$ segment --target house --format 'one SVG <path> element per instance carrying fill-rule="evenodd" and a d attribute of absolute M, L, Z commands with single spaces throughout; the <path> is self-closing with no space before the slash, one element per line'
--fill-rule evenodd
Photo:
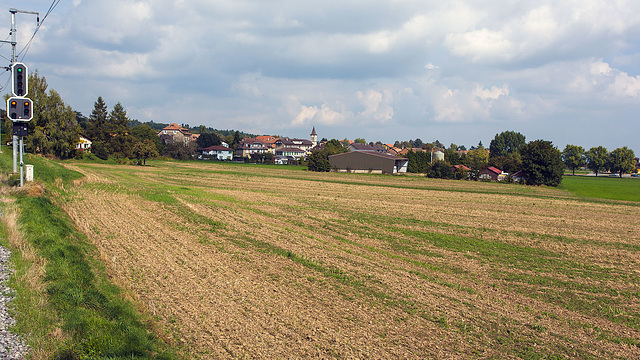
<path fill-rule="evenodd" d="M 235 148 L 235 157 L 241 158 L 248 157 L 254 154 L 261 154 L 269 152 L 269 148 L 268 148 L 261 142 L 253 138 L 246 138 L 241 141 L 238 147 Z"/>
<path fill-rule="evenodd" d="M 88 152 L 92 152 L 90 151 L 91 149 L 92 141 L 89 139 L 81 135 L 78 142 L 77 142 L 75 147 L 76 149 Z"/>
<path fill-rule="evenodd" d="M 409 153 L 409 151 L 413 151 L 415 153 L 422 152 L 426 152 L 426 150 L 422 148 L 404 148 L 400 150 L 396 155 L 406 156 L 407 153 Z"/>
<path fill-rule="evenodd" d="M 234 151 L 226 146 L 214 145 L 215 146 L 210 146 L 202 150 L 202 155 L 207 156 L 211 158 L 215 158 L 218 160 L 232 160 Z"/>
<path fill-rule="evenodd" d="M 511 180 L 512 178 L 513 182 L 521 183 L 524 179 L 524 172 L 521 170 L 519 170 L 511 175 Z"/>
<path fill-rule="evenodd" d="M 263 135 L 265 136 L 256 136 L 255 141 L 262 143 L 265 148 L 267 148 L 267 152 L 274 153 L 275 153 L 275 147 L 276 149 L 275 143 L 277 139 L 276 137 L 267 135 Z"/>
<path fill-rule="evenodd" d="M 459 170 L 457 169 L 461 169 L 465 171 L 470 171 L 471 169 L 464 165 L 455 165 L 453 166 L 452 166 L 451 170 L 453 173 L 457 173 L 455 172 Z"/>
<path fill-rule="evenodd" d="M 181 143 L 186 144 L 191 141 L 195 141 L 197 138 L 192 138 L 192 135 L 189 130 L 175 123 L 171 123 L 171 124 L 162 129 L 158 134 L 161 139 L 164 143 L 171 142 L 183 142 Z"/>
<path fill-rule="evenodd" d="M 315 146 L 313 142 L 309 140 L 305 139 L 299 139 L 281 138 L 276 140 L 274 144 L 276 149 L 285 148 L 297 148 L 301 150 L 305 151 L 305 153 L 310 153 L 311 149 Z"/>
<path fill-rule="evenodd" d="M 298 159 L 305 156 L 307 152 L 304 150 L 298 148 L 280 147 L 282 148 L 277 148 L 275 151 L 275 156 L 288 157 L 292 157 L 296 159 Z"/>
<path fill-rule="evenodd" d="M 329 160 L 332 170 L 338 172 L 372 173 L 393 174 L 407 172 L 408 162 L 408 158 L 402 158 L 387 154 L 380 153 L 373 151 L 353 151 L 329 156 Z"/>
<path fill-rule="evenodd" d="M 295 164 L 297 160 L 293 157 L 289 156 L 275 156 L 274 159 L 274 163 L 280 165 Z"/>
<path fill-rule="evenodd" d="M 494 167 L 489 167 L 479 172 L 479 179 L 484 180 L 500 181 L 505 180 L 508 176 L 508 174 L 503 172 L 500 170 Z"/>

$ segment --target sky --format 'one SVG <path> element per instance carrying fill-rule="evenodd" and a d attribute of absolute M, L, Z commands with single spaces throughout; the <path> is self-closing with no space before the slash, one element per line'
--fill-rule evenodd
<path fill-rule="evenodd" d="M 507 130 L 521 132 L 527 140 L 546 139 L 562 150 L 569 143 L 588 148 L 601 145 L 611 150 L 626 145 L 640 155 L 640 0 L 566 0 L 562 1 L 426 0 L 145 0 L 69 0 L 60 2 L 46 18 L 29 48 L 25 48 L 36 27 L 35 15 L 16 14 L 18 59 L 47 79 L 48 87 L 58 92 L 69 106 L 89 117 L 98 96 L 102 96 L 110 110 L 119 101 L 132 119 L 239 130 L 250 133 L 308 138 L 314 126 L 320 138 L 359 138 L 386 143 L 419 138 L 425 142 L 476 146 L 480 141 L 487 147 L 495 135 Z M 11 23 L 9 8 L 39 12 L 42 20 L 53 0 L 9 0 L 0 11 L 0 40 L 8 37 Z M 2 66 L 8 66 L 12 48 L 7 43 L 0 47 Z M 10 92 L 8 71 L 0 75 L 2 93 Z"/>

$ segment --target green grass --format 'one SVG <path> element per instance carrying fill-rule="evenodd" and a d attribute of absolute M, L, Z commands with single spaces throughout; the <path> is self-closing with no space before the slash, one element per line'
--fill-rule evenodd
<path fill-rule="evenodd" d="M 16 205 L 20 211 L 19 222 L 24 239 L 45 262 L 42 292 L 26 282 L 34 262 L 25 259 L 19 249 L 12 248 L 7 239 L 8 232 L 3 224 L 0 228 L 1 244 L 12 249 L 12 261 L 16 274 L 11 280 L 11 286 L 16 290 L 16 297 L 11 307 L 17 321 L 15 331 L 22 335 L 33 349 L 60 359 L 172 359 L 176 356 L 152 331 L 150 321 L 136 312 L 132 304 L 124 300 L 119 288 L 110 283 L 96 252 L 85 236 L 76 230 L 71 219 L 46 196 L 36 197 L 16 195 Z M 25 156 L 25 163 L 34 164 L 36 180 L 48 186 L 61 182 L 63 186 L 80 177 L 79 173 L 67 170 L 58 164 L 37 156 Z M 5 151 L 0 157 L 0 167 L 5 174 L 11 171 L 11 152 Z"/>
<path fill-rule="evenodd" d="M 71 221 L 66 214 L 45 197 L 19 197 L 17 203 L 22 212 L 20 222 L 27 241 L 34 245 L 42 257 L 46 259 L 45 276 L 44 280 L 48 304 L 60 321 L 62 328 L 72 339 L 55 350 L 56 355 L 68 359 L 92 358 L 97 359 L 115 359 L 119 358 L 142 359 L 168 359 L 173 357 L 163 350 L 163 345 L 142 321 L 131 305 L 121 298 L 119 289 L 108 282 L 102 266 L 95 260 L 95 250 L 87 244 L 87 239 L 73 228 Z"/>
<path fill-rule="evenodd" d="M 612 178 L 601 176 L 596 177 L 576 176 L 564 176 L 560 188 L 582 197 L 631 201 L 640 202 L 640 178 Z"/>

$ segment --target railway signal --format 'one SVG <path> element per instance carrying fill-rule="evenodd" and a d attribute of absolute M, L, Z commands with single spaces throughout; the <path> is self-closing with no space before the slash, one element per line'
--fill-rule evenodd
<path fill-rule="evenodd" d="M 7 116 L 13 121 L 30 121 L 33 117 L 33 104 L 31 99 L 22 97 L 12 97 L 7 100 Z"/>
<path fill-rule="evenodd" d="M 26 65 L 22 63 L 17 62 L 11 66 L 12 78 L 12 91 L 13 95 L 19 97 L 25 97 L 28 93 L 28 69 Z"/>

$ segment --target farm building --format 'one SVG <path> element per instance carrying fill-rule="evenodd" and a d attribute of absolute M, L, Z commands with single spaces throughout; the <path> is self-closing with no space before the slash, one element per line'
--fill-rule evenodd
<path fill-rule="evenodd" d="M 468 171 L 472 170 L 468 167 L 464 165 L 454 165 L 455 166 L 452 166 L 451 170 L 454 174 L 459 169 L 465 170 L 463 171 Z"/>
<path fill-rule="evenodd" d="M 519 183 L 523 181 L 524 179 L 524 172 L 521 170 L 519 170 L 511 175 L 513 181 Z"/>
<path fill-rule="evenodd" d="M 354 151 L 346 153 L 333 155 L 329 156 L 329 161 L 333 171 L 342 172 L 369 173 L 381 173 L 385 174 L 406 173 L 408 165 L 408 159 L 386 154 L 379 153 L 371 151 Z"/>
<path fill-rule="evenodd" d="M 479 172 L 479 178 L 482 180 L 486 180 L 501 181 L 506 179 L 508 175 L 508 174 L 501 171 L 501 170 L 494 167 L 489 167 Z"/>

